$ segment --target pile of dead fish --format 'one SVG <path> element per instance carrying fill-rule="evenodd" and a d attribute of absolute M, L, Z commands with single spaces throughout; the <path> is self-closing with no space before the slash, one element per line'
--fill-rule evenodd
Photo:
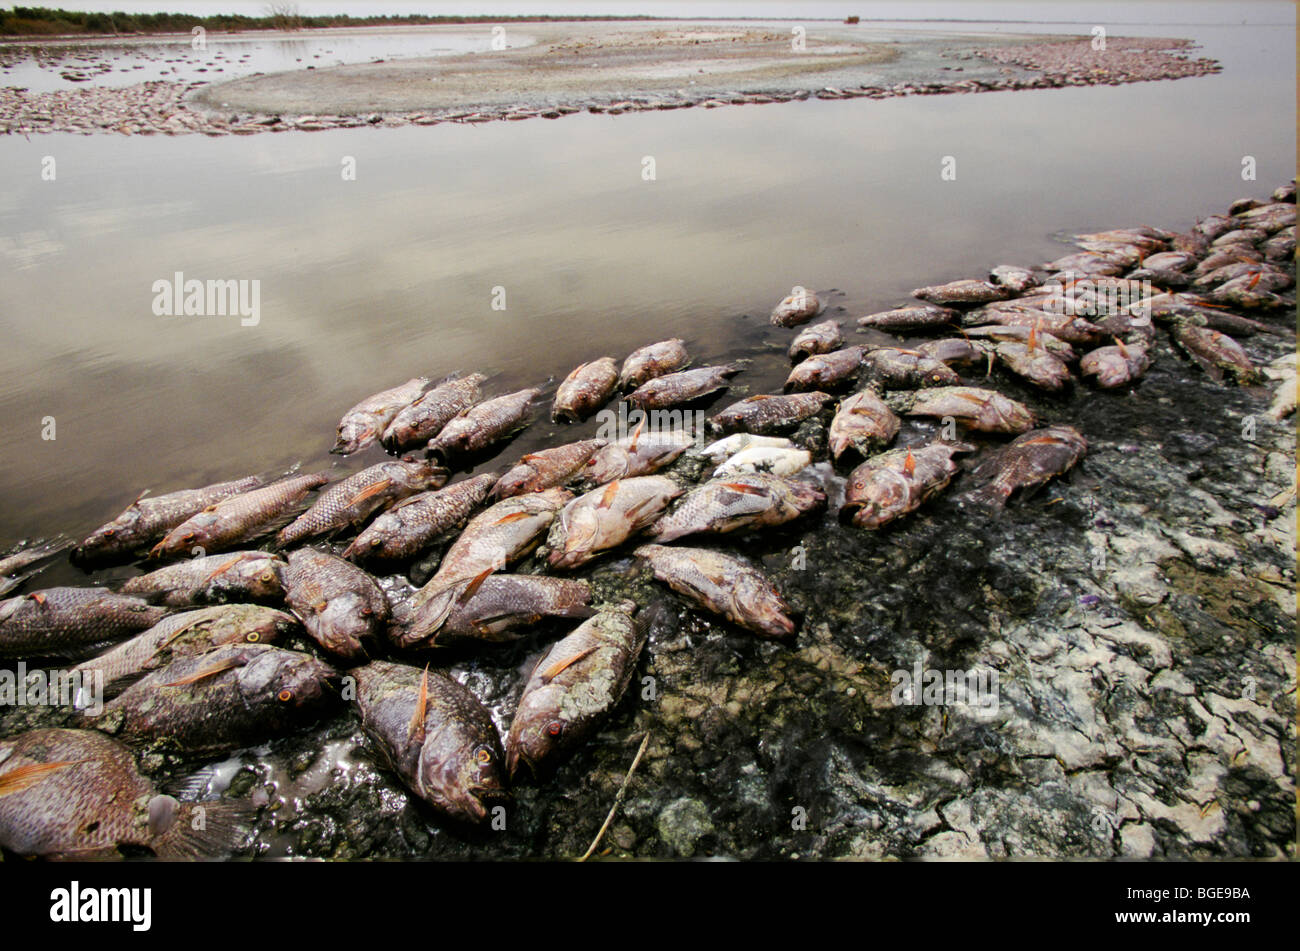
<path fill-rule="evenodd" d="M 258 744 L 351 706 L 372 743 L 372 754 L 422 800 L 456 821 L 480 822 L 508 797 L 511 782 L 544 777 L 610 715 L 634 674 L 656 606 L 596 600 L 582 568 L 619 548 L 692 606 L 760 636 L 789 642 L 799 622 L 771 580 L 747 560 L 709 548 L 709 539 L 806 520 L 827 507 L 827 493 L 812 475 L 814 462 L 848 469 L 839 521 L 869 531 L 889 526 L 945 490 L 962 469 L 954 458 L 994 443 L 968 471 L 977 485 L 962 500 L 994 508 L 1074 467 L 1088 451 L 1085 436 L 1066 423 L 1043 424 L 1026 405 L 988 386 L 994 366 L 1047 392 L 1088 383 L 1103 391 L 1137 385 L 1154 358 L 1157 327 L 1216 380 L 1259 381 L 1261 373 L 1230 334 L 1294 332 L 1295 184 L 1262 202 L 1248 198 L 1180 235 L 1146 227 L 1075 236 L 1080 250 L 1040 268 L 995 267 L 987 280 L 964 280 L 914 291 L 920 302 L 860 318 L 859 329 L 882 342 L 848 345 L 836 320 L 812 322 L 824 308 L 814 292 L 796 289 L 770 315 L 775 326 L 805 325 L 788 345 L 793 367 L 783 393 L 748 396 L 707 418 L 707 440 L 668 412 L 728 389 L 739 365 L 694 366 L 682 339 L 579 365 L 558 385 L 550 413 L 555 421 L 583 421 L 619 397 L 641 417 L 621 438 L 579 440 L 525 455 L 503 471 L 449 481 L 452 471 L 471 471 L 529 422 L 539 387 L 486 398 L 482 373 L 410 381 L 365 399 L 342 416 L 332 451 L 345 456 L 380 445 L 397 455 L 336 480 L 331 472 L 291 474 L 269 483 L 254 476 L 154 497 L 142 496 L 76 546 L 72 559 L 88 567 L 147 558 L 149 570 L 111 587 L 49 587 L 0 601 L 0 659 L 82 659 L 75 671 L 100 677 L 107 702 L 78 729 L 37 729 L 0 741 L 0 845 L 19 854 L 92 854 L 134 845 L 168 857 L 207 854 L 230 847 L 244 807 L 230 802 L 205 803 L 207 826 L 188 821 L 194 805 L 161 793 L 136 767 L 143 749 L 199 760 Z M 504 743 L 475 693 L 429 663 L 445 647 L 486 651 L 537 630 L 544 619 L 570 619 L 578 625 L 546 650 L 525 680 Z M 0 561 L 0 579 L 12 590 L 57 546 L 24 550 Z M 380 584 L 444 544 L 436 569 L 419 588 Z M 903 416 L 932 419 L 934 438 L 891 449 Z M 1274 408 L 1279 417 L 1295 409 L 1294 359 L 1273 369 L 1284 385 Z M 792 436 L 811 419 L 827 422 L 823 436 L 797 444 Z M 512 571 L 535 552 L 539 573 Z"/>

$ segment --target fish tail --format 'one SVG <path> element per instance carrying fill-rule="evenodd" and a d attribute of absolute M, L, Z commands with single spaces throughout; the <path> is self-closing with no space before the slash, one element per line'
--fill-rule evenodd
<path fill-rule="evenodd" d="M 221 857 L 238 850 L 243 835 L 256 818 L 256 807 L 245 801 L 216 800 L 208 802 L 182 802 L 176 804 L 174 818 L 169 827 L 154 840 L 153 847 L 159 858 L 166 860 L 192 860 Z"/>
<path fill-rule="evenodd" d="M 1007 488 L 995 481 L 971 491 L 962 496 L 962 502 L 983 508 L 994 514 L 998 514 L 1003 511 L 1010 493 Z"/>

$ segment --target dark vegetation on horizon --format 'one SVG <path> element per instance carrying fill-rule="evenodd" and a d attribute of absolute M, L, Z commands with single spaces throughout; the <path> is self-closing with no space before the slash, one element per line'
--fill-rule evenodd
<path fill-rule="evenodd" d="M 131 34 L 186 33 L 196 26 L 215 32 L 236 32 L 249 30 L 304 29 L 341 27 L 475 23 L 534 22 L 576 20 L 647 20 L 655 18 L 647 16 L 431 16 L 419 15 L 352 17 L 345 15 L 316 16 L 300 15 L 286 7 L 283 12 L 269 12 L 267 16 L 253 17 L 233 14 L 202 16 L 181 13 L 161 13 L 87 12 L 38 7 L 15 6 L 11 9 L 0 9 L 0 36 L 112 35 Z"/>

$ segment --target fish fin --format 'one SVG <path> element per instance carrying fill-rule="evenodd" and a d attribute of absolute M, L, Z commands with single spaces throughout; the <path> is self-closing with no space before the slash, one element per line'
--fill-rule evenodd
<path fill-rule="evenodd" d="M 428 706 L 428 683 L 429 669 L 427 664 L 421 678 L 419 693 L 415 709 L 408 727 L 408 740 L 416 740 L 422 743 L 425 737 L 425 722 Z"/>
<path fill-rule="evenodd" d="M 914 475 L 916 467 L 915 457 L 914 456 L 909 448 L 904 461 L 903 468 L 904 473 L 908 476 Z"/>
<path fill-rule="evenodd" d="M 34 592 L 28 595 L 28 597 L 39 605 L 44 606 L 46 602 L 47 598 L 44 592 L 38 592 Z"/>
<path fill-rule="evenodd" d="M 170 682 L 163 685 L 168 687 L 183 686 L 195 683 L 206 678 L 218 675 L 243 664 L 241 659 L 231 659 L 201 669 L 176 681 Z"/>
<path fill-rule="evenodd" d="M 161 653 L 165 648 L 176 640 L 185 633 L 194 628 L 197 623 L 203 623 L 200 621 L 195 621 L 181 627 L 162 641 L 145 661 L 146 665 Z"/>
<path fill-rule="evenodd" d="M 606 487 L 597 506 L 598 508 L 605 509 L 610 508 L 617 494 L 618 489 L 621 481 L 616 479 Z"/>
<path fill-rule="evenodd" d="M 352 506 L 371 498 L 384 491 L 392 485 L 392 479 L 384 479 L 370 486 L 358 493 L 345 504 Z"/>
<path fill-rule="evenodd" d="M 205 585 L 223 573 L 237 564 L 243 559 L 243 555 L 238 555 L 225 562 L 214 571 L 203 578 L 201 584 Z"/>
<path fill-rule="evenodd" d="M 89 760 L 75 760 L 59 761 L 48 763 L 33 763 L 17 767 L 0 775 L 0 797 L 18 793 L 30 788 L 43 780 L 46 776 L 71 766 L 90 761 Z"/>
<path fill-rule="evenodd" d="M 493 524 L 499 525 L 508 523 L 531 517 L 530 513 L 526 512 L 515 512 L 503 517 Z"/>
<path fill-rule="evenodd" d="M 721 483 L 723 487 L 739 493 L 758 496 L 765 496 L 768 494 L 766 489 L 745 483 L 731 482 L 726 483 Z"/>
<path fill-rule="evenodd" d="M 567 668 L 580 661 L 594 652 L 597 648 L 591 647 L 574 655 L 556 662 L 538 674 L 545 683 L 552 680 Z"/>
<path fill-rule="evenodd" d="M 646 417 L 643 416 L 633 434 L 627 450 L 629 454 L 635 453 L 638 445 L 639 438 L 645 425 Z"/>
<path fill-rule="evenodd" d="M 256 816 L 256 808 L 250 802 L 217 800 L 209 802 L 177 802 L 173 811 L 169 810 L 169 826 L 154 836 L 152 847 L 158 858 L 166 860 L 188 860 L 218 857 L 235 851 L 239 846 L 239 834 L 251 825 Z"/>
<path fill-rule="evenodd" d="M 463 591 L 456 597 L 456 604 L 464 604 L 474 597 L 487 579 L 496 572 L 495 568 L 490 567 L 471 579 Z"/>

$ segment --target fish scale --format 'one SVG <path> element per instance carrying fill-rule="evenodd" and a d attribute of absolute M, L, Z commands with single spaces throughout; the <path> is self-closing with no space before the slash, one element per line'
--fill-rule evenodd
<path fill-rule="evenodd" d="M 264 483 L 257 477 L 247 477 L 242 479 L 218 483 L 199 489 L 182 490 L 151 498 L 139 498 L 116 518 L 98 529 L 84 540 L 74 553 L 75 558 L 90 560 L 128 554 L 137 547 L 148 544 L 206 508 L 223 500 L 257 488 Z"/>
<path fill-rule="evenodd" d="M 428 544 L 442 534 L 461 525 L 475 508 L 484 501 L 497 480 L 495 475 L 485 474 L 467 479 L 437 491 L 424 493 L 408 498 L 381 515 L 357 537 L 344 552 L 344 557 L 359 560 L 370 558 L 399 559 L 413 557 Z"/>
<path fill-rule="evenodd" d="M 499 738 L 489 712 L 468 688 L 440 673 L 377 660 L 353 672 L 357 682 L 356 701 L 364 731 L 374 740 L 385 764 L 422 799 L 453 818 L 475 823 L 487 817 L 487 804 L 508 798 L 501 774 L 504 759 Z"/>
<path fill-rule="evenodd" d="M 436 437 L 445 425 L 458 415 L 472 407 L 481 400 L 481 385 L 487 379 L 482 373 L 473 373 L 463 377 L 446 381 L 434 387 L 397 413 L 383 433 L 382 443 L 391 450 L 398 451 Z"/>
<path fill-rule="evenodd" d="M 162 858 L 190 858 L 222 852 L 235 844 L 236 823 L 246 812 L 240 804 L 215 802 L 199 804 L 181 803 L 169 796 L 157 795 L 152 783 L 138 772 L 133 752 L 118 742 L 92 730 L 42 729 L 0 741 L 0 845 L 18 854 L 84 858 L 112 855 L 120 845 L 146 847 Z"/>
<path fill-rule="evenodd" d="M 171 615 L 141 634 L 74 668 L 84 674 L 100 673 L 105 694 L 112 695 L 132 679 L 150 670 L 165 666 L 177 658 L 205 652 L 215 647 L 236 641 L 270 644 L 301 626 L 296 618 L 282 611 L 254 605 L 223 605 Z"/>
<path fill-rule="evenodd" d="M 224 549 L 256 537 L 265 531 L 288 510 L 298 503 L 312 490 L 329 482 L 329 473 L 321 473 L 291 477 L 261 488 L 226 499 L 197 514 L 171 531 L 151 552 L 151 556 L 188 554 L 194 546 L 207 552 Z"/>
<path fill-rule="evenodd" d="M 387 461 L 369 467 L 346 478 L 325 490 L 310 508 L 278 533 L 277 544 L 281 547 L 288 547 L 315 536 L 334 533 L 359 524 L 375 511 L 417 492 L 438 488 L 446 482 L 448 470 L 423 462 Z"/>
<path fill-rule="evenodd" d="M 334 669 L 308 654 L 260 644 L 231 644 L 200 654 L 178 658 L 166 666 L 149 673 L 110 702 L 92 723 L 134 743 L 157 743 L 186 754 L 200 755 L 222 752 L 265 741 L 313 718 L 337 697 L 329 682 L 338 677 Z"/>
<path fill-rule="evenodd" d="M 301 618 L 309 635 L 325 649 L 347 660 L 365 657 L 363 642 L 377 637 L 384 627 L 389 615 L 388 601 L 382 590 L 371 576 L 354 564 L 336 556 L 306 548 L 290 553 L 285 574 L 286 600 L 291 609 Z"/>
<path fill-rule="evenodd" d="M 0 601 L 0 657 L 34 657 L 57 656 L 80 652 L 96 644 L 118 639 L 148 629 L 172 612 L 170 608 L 152 605 L 137 597 L 115 593 L 101 588 L 55 587 Z"/>

